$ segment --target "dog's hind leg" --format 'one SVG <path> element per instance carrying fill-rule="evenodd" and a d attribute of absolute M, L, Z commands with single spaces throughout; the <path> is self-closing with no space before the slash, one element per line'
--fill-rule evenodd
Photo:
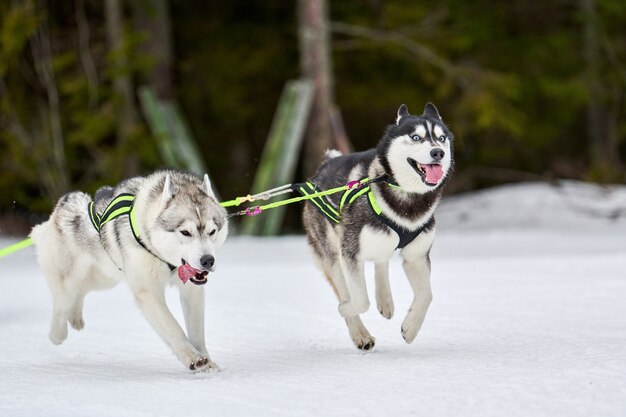
<path fill-rule="evenodd" d="M 84 322 L 82 314 L 85 293 L 80 290 L 76 281 L 81 278 L 70 275 L 63 276 L 56 274 L 48 278 L 53 301 L 53 313 L 49 335 L 49 338 L 53 344 L 59 345 L 68 337 L 68 330 L 67 326 L 68 322 L 75 330 L 82 330 L 84 327 Z"/>
<path fill-rule="evenodd" d="M 340 302 L 339 309 L 340 314 L 344 317 L 349 331 L 350 336 L 357 348 L 364 350 L 371 350 L 375 344 L 375 338 L 369 332 L 362 322 L 358 314 L 353 313 L 348 289 L 346 285 L 342 270 L 339 264 L 335 263 L 331 268 L 325 268 L 325 274 L 327 279 L 331 284 Z"/>
<path fill-rule="evenodd" d="M 49 335 L 49 339 L 53 344 L 58 345 L 62 343 L 68 336 L 68 321 L 77 331 L 85 325 L 82 319 L 82 305 L 83 295 L 79 294 L 72 285 L 74 277 L 70 276 L 63 276 L 55 272 L 50 275 L 46 275 L 52 297 L 53 311 Z M 77 315 L 77 307 L 81 308 Z"/>
<path fill-rule="evenodd" d="M 364 271 L 364 263 L 360 260 L 349 258 L 344 255 L 341 258 L 341 267 L 349 292 L 350 303 L 353 310 L 350 315 L 355 315 L 364 313 L 370 308 L 370 302 L 368 297 Z"/>
<path fill-rule="evenodd" d="M 394 312 L 394 304 L 389 283 L 388 270 L 388 262 L 376 262 L 375 265 L 376 298 L 378 309 L 381 315 L 387 319 L 391 319 Z"/>
<path fill-rule="evenodd" d="M 52 298 L 53 309 L 49 335 L 49 339 L 53 344 L 58 345 L 64 342 L 68 335 L 68 330 L 67 325 L 71 315 L 73 306 L 76 300 L 75 287 L 72 285 L 75 277 L 72 276 L 67 269 L 62 268 L 60 264 L 54 265 L 42 262 L 44 273 Z"/>
<path fill-rule="evenodd" d="M 83 317 L 83 307 L 85 294 L 80 293 L 82 294 L 78 294 L 71 308 L 69 318 L 68 320 L 70 324 L 74 329 L 79 331 L 83 329 L 85 324 Z"/>
<path fill-rule="evenodd" d="M 64 342 L 68 335 L 68 330 L 67 326 L 70 315 L 70 307 L 67 299 L 61 295 L 57 295 L 53 294 L 53 311 L 49 334 L 49 339 L 53 344 L 58 345 Z"/>
<path fill-rule="evenodd" d="M 344 317 L 353 316 L 355 313 L 350 300 L 350 293 L 346 284 L 344 275 L 338 263 L 335 263 L 331 266 L 324 266 L 323 270 L 327 280 L 331 285 L 339 301 L 338 312 Z"/>

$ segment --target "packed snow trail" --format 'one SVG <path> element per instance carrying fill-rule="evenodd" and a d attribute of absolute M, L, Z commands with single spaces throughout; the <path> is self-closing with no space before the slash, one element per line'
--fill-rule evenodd
<path fill-rule="evenodd" d="M 373 267 L 367 270 L 372 307 L 362 320 L 377 339 L 374 352 L 364 353 L 353 347 L 329 286 L 314 267 L 303 236 L 266 239 L 231 238 L 218 256 L 217 270 L 207 285 L 207 345 L 212 358 L 222 369 L 220 373 L 192 374 L 185 370 L 144 320 L 123 283 L 111 291 L 89 295 L 85 303 L 85 330 L 72 331 L 63 345 L 55 347 L 46 339 L 52 304 L 31 247 L 0 261 L 0 416 L 253 416 L 395 416 L 418 415 L 449 416 L 626 416 L 626 223 L 623 218 L 612 221 L 589 216 L 588 209 L 572 215 L 538 189 L 509 187 L 487 194 L 458 197 L 440 208 L 440 226 L 432 253 L 434 302 L 413 345 L 404 344 L 399 327 L 412 297 L 398 258 L 390 265 L 396 315 L 388 322 L 377 313 L 373 293 Z M 501 211 L 520 204 L 519 191 L 530 206 L 544 211 L 532 222 L 518 213 L 511 213 L 507 224 Z M 170 290 L 167 298 L 179 320 L 182 316 L 175 290 Z M 0 247 L 15 241 L 0 238 Z"/>

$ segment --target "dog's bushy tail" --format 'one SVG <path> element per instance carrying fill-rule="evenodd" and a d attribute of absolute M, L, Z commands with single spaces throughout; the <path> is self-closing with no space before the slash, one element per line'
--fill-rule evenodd
<path fill-rule="evenodd" d="M 33 227 L 30 233 L 29 237 L 32 238 L 35 243 L 42 240 L 42 235 L 46 233 L 44 229 L 46 229 L 47 225 L 47 222 L 44 222 Z"/>
<path fill-rule="evenodd" d="M 326 161 L 343 155 L 339 150 L 333 149 L 327 149 L 325 153 L 325 156 L 324 161 Z"/>

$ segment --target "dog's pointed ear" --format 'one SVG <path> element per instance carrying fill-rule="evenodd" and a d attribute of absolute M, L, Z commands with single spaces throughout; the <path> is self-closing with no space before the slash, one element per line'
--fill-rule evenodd
<path fill-rule="evenodd" d="M 208 174 L 205 173 L 204 176 L 201 190 L 208 196 L 214 196 L 213 190 L 212 189 L 210 180 Z"/>
<path fill-rule="evenodd" d="M 407 107 L 405 104 L 402 104 L 399 108 L 397 113 L 396 124 L 397 125 L 399 125 L 401 119 L 410 115 Z"/>
<path fill-rule="evenodd" d="M 176 189 L 174 185 L 171 180 L 170 174 L 167 174 L 165 179 L 163 191 L 162 196 L 162 204 L 164 204 L 171 200 L 176 192 Z"/>
<path fill-rule="evenodd" d="M 425 105 L 425 106 L 423 115 L 427 117 L 433 118 L 435 119 L 442 120 L 442 119 L 437 109 L 433 103 L 429 102 Z"/>

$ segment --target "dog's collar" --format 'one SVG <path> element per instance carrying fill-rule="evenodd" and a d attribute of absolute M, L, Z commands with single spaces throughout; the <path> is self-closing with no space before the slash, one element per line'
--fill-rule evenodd
<path fill-rule="evenodd" d="M 385 173 L 374 179 L 370 181 L 371 183 L 382 182 L 383 182 L 390 186 L 398 189 L 402 189 L 393 176 L 389 174 Z"/>
<path fill-rule="evenodd" d="M 123 215 L 128 215 L 129 223 L 133 236 L 139 245 L 150 254 L 168 266 L 171 271 L 176 270 L 175 266 L 157 256 L 153 251 L 149 249 L 141 239 L 139 235 L 134 207 L 135 195 L 127 193 L 121 193 L 114 198 L 107 206 L 101 216 L 96 212 L 93 201 L 89 202 L 88 209 L 89 217 L 94 227 L 99 234 L 103 225 Z"/>

